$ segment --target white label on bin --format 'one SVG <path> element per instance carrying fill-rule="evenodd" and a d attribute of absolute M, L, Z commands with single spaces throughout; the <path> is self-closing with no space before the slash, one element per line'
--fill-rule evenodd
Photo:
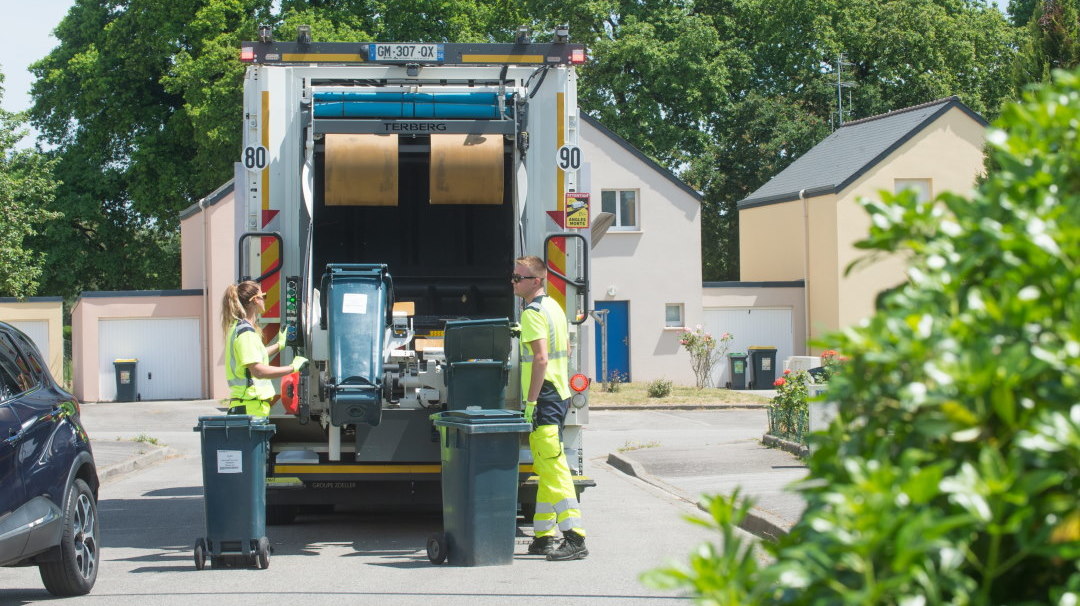
<path fill-rule="evenodd" d="M 366 313 L 367 303 L 367 294 L 361 293 L 346 293 L 343 298 L 342 313 L 351 314 L 361 314 Z"/>
<path fill-rule="evenodd" d="M 230 450 L 217 450 L 217 472 L 222 474 L 231 473 L 242 473 L 242 451 Z"/>

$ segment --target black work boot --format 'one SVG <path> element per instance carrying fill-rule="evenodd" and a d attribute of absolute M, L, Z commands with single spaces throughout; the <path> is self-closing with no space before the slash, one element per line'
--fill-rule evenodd
<path fill-rule="evenodd" d="M 546 536 L 535 537 L 528 547 L 527 553 L 531 555 L 547 555 L 551 553 L 555 550 L 555 537 L 550 535 Z"/>
<path fill-rule="evenodd" d="M 548 554 L 546 559 L 550 561 L 563 561 L 583 559 L 587 556 L 589 552 L 585 545 L 585 537 L 571 530 L 565 533 L 561 545 Z"/>

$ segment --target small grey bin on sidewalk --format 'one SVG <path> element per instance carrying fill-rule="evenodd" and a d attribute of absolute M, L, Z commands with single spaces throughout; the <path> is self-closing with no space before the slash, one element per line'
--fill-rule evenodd
<path fill-rule="evenodd" d="M 449 410 L 431 416 L 441 436 L 442 490 L 444 532 L 428 539 L 428 555 L 432 562 L 439 563 L 447 559 L 451 565 L 472 566 L 506 565 L 512 563 L 515 542 L 518 483 L 519 434 L 529 432 L 531 428 L 520 411 L 482 409 Z"/>
<path fill-rule="evenodd" d="M 266 418 L 246 415 L 199 416 L 199 423 L 193 430 L 201 433 L 201 446 L 206 528 L 206 537 L 197 538 L 195 549 L 195 568 L 202 570 L 208 557 L 215 568 L 230 563 L 256 566 L 265 570 L 269 564 L 269 542 L 265 534 L 265 491 L 268 438 L 276 431 L 276 426 L 268 423 Z"/>

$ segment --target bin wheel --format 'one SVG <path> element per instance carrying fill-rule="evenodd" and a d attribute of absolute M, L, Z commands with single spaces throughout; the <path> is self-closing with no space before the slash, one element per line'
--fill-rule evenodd
<path fill-rule="evenodd" d="M 194 560 L 196 569 L 200 571 L 204 569 L 206 564 L 206 544 L 204 538 L 198 538 L 195 544 L 194 551 Z"/>
<path fill-rule="evenodd" d="M 256 554 L 257 559 L 256 562 L 259 566 L 259 570 L 265 570 L 270 567 L 270 540 L 263 536 L 259 541 L 259 548 Z"/>
<path fill-rule="evenodd" d="M 440 564 L 444 563 L 447 557 L 447 545 L 445 533 L 435 533 L 428 538 L 427 545 L 427 553 L 430 561 L 434 564 Z"/>

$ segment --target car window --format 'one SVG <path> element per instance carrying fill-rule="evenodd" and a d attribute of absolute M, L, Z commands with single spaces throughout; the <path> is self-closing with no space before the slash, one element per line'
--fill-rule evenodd
<path fill-rule="evenodd" d="M 21 351 L 21 357 L 19 358 L 29 364 L 29 370 L 36 378 L 34 383 L 40 383 L 40 379 L 45 372 L 41 358 L 36 345 L 24 334 L 14 334 L 10 336 L 14 339 L 17 348 Z"/>
<path fill-rule="evenodd" d="M 30 389 L 38 383 L 31 372 L 26 360 L 20 355 L 7 335 L 0 334 L 0 401 L 4 401 Z"/>

